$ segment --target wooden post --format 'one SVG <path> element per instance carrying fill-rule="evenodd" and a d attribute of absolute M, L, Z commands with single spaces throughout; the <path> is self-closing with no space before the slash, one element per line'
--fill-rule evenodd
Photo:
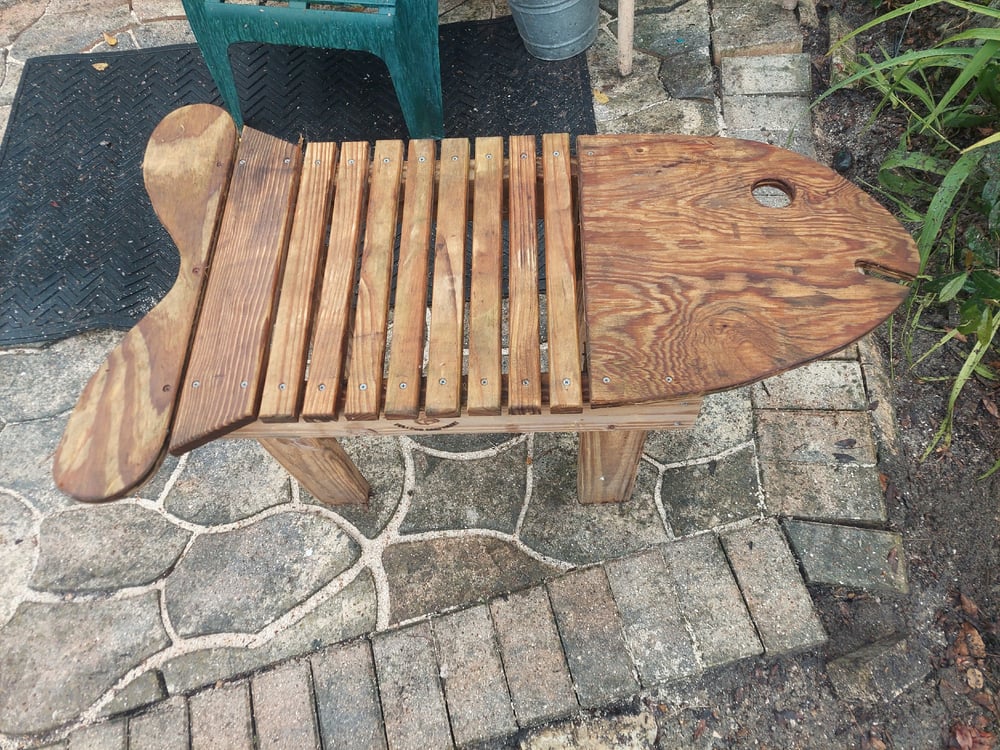
<path fill-rule="evenodd" d="M 335 438 L 263 438 L 258 441 L 293 477 L 319 501 L 329 505 L 354 504 L 367 505 L 370 485 Z"/>
<path fill-rule="evenodd" d="M 618 7 L 618 62 L 620 75 L 624 77 L 630 75 L 632 71 L 633 57 L 635 0 L 619 0 Z"/>
<path fill-rule="evenodd" d="M 579 432 L 578 483 L 578 498 L 581 503 L 623 502 L 628 499 L 632 492 L 647 431 L 637 430 L 615 430 L 598 432 Z"/>

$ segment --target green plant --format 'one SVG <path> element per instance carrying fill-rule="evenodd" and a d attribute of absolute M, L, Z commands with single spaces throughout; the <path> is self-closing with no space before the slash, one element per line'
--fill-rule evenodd
<path fill-rule="evenodd" d="M 889 54 L 883 50 L 878 60 L 870 54 L 861 54 L 850 76 L 823 94 L 823 98 L 844 87 L 860 83 L 882 94 L 873 115 L 874 119 L 888 107 L 904 111 L 908 118 L 897 148 L 879 168 L 880 189 L 914 230 L 921 261 L 921 273 L 913 283 L 906 339 L 910 341 L 928 307 L 944 305 L 957 310 L 957 323 L 940 331 L 939 341 L 911 364 L 915 368 L 931 354 L 957 342 L 962 344 L 962 364 L 951 377 L 952 385 L 942 422 L 924 455 L 925 459 L 938 445 L 950 445 L 958 397 L 973 376 L 996 381 L 999 375 L 986 356 L 1000 344 L 1000 132 L 994 132 L 1000 124 L 1000 8 L 963 0 L 917 0 L 887 12 L 855 30 L 847 39 L 903 17 L 918 17 L 922 11 L 947 11 L 950 19 L 958 21 L 962 29 L 927 47 Z M 985 476 L 1000 470 L 999 458 Z"/>

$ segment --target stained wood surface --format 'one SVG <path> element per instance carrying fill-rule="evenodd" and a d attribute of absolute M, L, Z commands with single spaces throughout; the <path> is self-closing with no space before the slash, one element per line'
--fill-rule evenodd
<path fill-rule="evenodd" d="M 862 273 L 863 267 L 878 267 L 883 274 L 910 277 L 918 271 L 917 253 L 909 235 L 879 204 L 835 173 L 804 157 L 763 144 L 738 140 L 672 136 L 589 136 L 578 139 L 584 285 L 592 404 L 599 405 L 638 403 L 721 390 L 762 379 L 840 349 L 880 324 L 908 294 L 905 286 Z M 752 193 L 758 185 L 780 185 L 792 197 L 788 206 L 776 209 L 758 204 Z"/>
<path fill-rule="evenodd" d="M 502 247 L 503 181 L 503 140 L 499 138 L 477 138 L 475 142 L 475 158 L 473 192 L 472 260 L 469 323 L 469 346 L 467 407 L 470 414 L 500 414 L 501 404 Z"/>
<path fill-rule="evenodd" d="M 143 162 L 144 181 L 155 211 L 179 250 L 180 270 L 172 289 L 123 339 L 87 384 L 68 422 L 54 459 L 54 475 L 58 488 L 81 501 L 103 501 L 126 495 L 144 482 L 157 469 L 164 455 L 194 319 L 236 145 L 236 130 L 226 112 L 210 105 L 194 105 L 175 110 L 157 126 L 150 138 Z"/>
<path fill-rule="evenodd" d="M 315 420 L 335 419 L 340 387 L 352 314 L 353 295 L 369 166 L 369 146 L 367 142 L 344 143 L 341 148 L 331 220 L 330 236 L 323 281 L 316 312 L 312 340 L 312 355 L 302 414 L 304 419 Z"/>
<path fill-rule="evenodd" d="M 242 135 L 212 265 L 179 402 L 170 448 L 177 453 L 195 448 L 227 430 L 256 418 L 271 332 L 276 298 L 301 166 L 301 150 L 296 146 L 245 126 Z"/>
<path fill-rule="evenodd" d="M 542 409 L 538 280 L 537 176 L 535 138 L 531 136 L 512 136 L 509 143 L 510 162 L 509 171 L 509 369 L 510 376 L 509 409 L 511 414 L 538 414 Z"/>
<path fill-rule="evenodd" d="M 314 498 L 328 505 L 356 504 L 367 505 L 370 485 L 345 451 L 334 438 L 315 438 L 297 437 L 293 438 L 262 438 L 260 443 Z"/>
<path fill-rule="evenodd" d="M 577 478 L 578 501 L 584 504 L 616 502 L 625 502 L 632 493 L 647 432 L 643 430 L 610 430 L 585 432 L 580 433 Z"/>
<path fill-rule="evenodd" d="M 429 140 L 417 140 L 409 143 L 406 170 L 406 181 L 400 238 L 396 292 L 394 302 L 393 335 L 391 346 L 384 412 L 387 418 L 413 418 L 418 415 L 421 404 L 421 374 L 423 362 L 427 301 L 427 281 L 431 231 L 434 215 L 436 188 L 436 144 Z"/>
<path fill-rule="evenodd" d="M 337 152 L 337 144 L 316 142 L 306 146 L 302 172 L 291 233 L 259 414 L 260 419 L 285 421 L 297 419 L 302 402 L 305 372 L 318 275 L 322 267 L 330 213 Z"/>
<path fill-rule="evenodd" d="M 425 410 L 430 416 L 458 416 L 461 406 L 463 329 L 464 323 L 464 288 L 465 250 L 469 173 L 469 142 L 463 139 L 446 139 L 441 142 L 441 155 L 438 208 L 437 214 Z"/>
<path fill-rule="evenodd" d="M 548 308 L 549 369 L 553 389 L 550 396 L 550 408 L 555 412 L 573 412 L 581 410 L 583 401 L 581 370 L 582 365 L 578 321 L 577 272 L 576 253 L 576 219 L 574 210 L 568 135 L 543 136 L 544 215 L 546 238 L 545 250 L 546 268 L 546 297 Z M 619 246 L 619 256 L 624 255 L 623 246 Z"/>
<path fill-rule="evenodd" d="M 399 141 L 379 141 L 375 146 L 357 300 L 356 304 L 346 398 L 345 415 L 348 419 L 373 419 L 378 417 L 381 406 L 383 374 L 388 318 L 393 255 L 403 162 L 403 144 Z"/>

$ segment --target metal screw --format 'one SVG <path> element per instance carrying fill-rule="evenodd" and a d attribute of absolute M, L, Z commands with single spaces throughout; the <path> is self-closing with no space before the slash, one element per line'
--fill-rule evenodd
<path fill-rule="evenodd" d="M 587 154 L 589 156 L 593 156 L 594 154 L 594 152 L 592 151 L 588 151 Z"/>
<path fill-rule="evenodd" d="M 563 386 L 565 387 L 569 387 L 572 381 L 568 378 L 564 378 L 562 381 Z"/>
<path fill-rule="evenodd" d="M 610 383 L 610 377 L 606 376 L 602 378 L 602 382 L 606 384 Z"/>
<path fill-rule="evenodd" d="M 323 391 L 325 391 L 326 387 L 326 385 L 324 384 L 319 384 L 318 386 L 318 390 L 322 392 Z"/>
<path fill-rule="evenodd" d="M 530 382 L 528 379 L 523 379 L 521 382 L 522 386 L 528 386 Z"/>
<path fill-rule="evenodd" d="M 192 386 L 193 388 L 197 388 L 200 387 L 200 381 L 196 380 L 192 382 Z"/>
<path fill-rule="evenodd" d="M 483 386 L 484 386 L 488 385 L 488 381 L 487 378 L 483 378 L 480 380 L 480 384 Z"/>
<path fill-rule="evenodd" d="M 559 157 L 560 156 L 560 152 L 557 150 L 553 152 L 553 156 L 555 157 Z"/>
<path fill-rule="evenodd" d="M 446 378 L 442 378 L 439 380 L 439 384 L 443 386 L 447 384 L 447 382 Z"/>
<path fill-rule="evenodd" d="M 422 163 L 426 161 L 426 157 L 422 156 L 421 155 L 418 159 L 418 162 Z"/>
<path fill-rule="evenodd" d="M 283 391 L 286 390 L 287 387 L 285 383 L 280 383 L 278 387 L 280 389 L 279 390 Z"/>
<path fill-rule="evenodd" d="M 359 390 L 364 391 L 366 391 L 368 387 L 366 383 L 361 383 L 359 386 Z"/>
<path fill-rule="evenodd" d="M 249 383 L 245 380 L 244 380 L 240 382 L 240 387 L 244 389 L 247 388 L 248 384 Z"/>
<path fill-rule="evenodd" d="M 320 159 L 316 159 L 314 162 L 315 167 L 316 166 L 320 166 L 321 164 L 322 163 Z"/>
<path fill-rule="evenodd" d="M 388 157 L 384 157 L 386 158 L 383 158 L 383 163 L 386 164 L 390 163 L 390 159 Z"/>
<path fill-rule="evenodd" d="M 355 158 L 354 160 L 353 158 L 348 160 L 348 165 L 354 165 L 355 163 Z"/>
<path fill-rule="evenodd" d="M 522 153 L 520 156 L 521 160 L 529 158 L 528 157 L 526 153 Z"/>
<path fill-rule="evenodd" d="M 246 159 L 241 159 L 238 164 L 242 166 L 246 164 Z"/>
<path fill-rule="evenodd" d="M 667 376 L 666 375 L 665 380 L 668 383 L 672 383 L 673 381 L 673 377 L 671 376 Z"/>
<path fill-rule="evenodd" d="M 285 158 L 283 161 L 284 164 L 289 164 L 291 161 L 291 159 L 289 158 Z"/>
<path fill-rule="evenodd" d="M 400 382 L 399 385 L 399 389 L 404 390 L 407 388 L 407 383 L 405 382 Z"/>
<path fill-rule="evenodd" d="M 457 155 L 453 155 L 451 158 L 452 161 L 458 161 L 459 157 Z"/>

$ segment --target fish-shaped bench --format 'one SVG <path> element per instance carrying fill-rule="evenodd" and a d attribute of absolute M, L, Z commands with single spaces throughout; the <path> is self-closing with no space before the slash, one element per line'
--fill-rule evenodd
<path fill-rule="evenodd" d="M 886 320 L 908 293 L 905 282 L 918 272 L 917 248 L 904 228 L 873 199 L 828 168 L 795 153 L 753 141 L 655 134 L 579 136 L 574 148 L 566 134 L 465 139 L 294 144 L 246 127 L 240 136 L 227 112 L 208 104 L 184 107 L 166 116 L 150 137 L 142 171 L 153 207 L 180 251 L 180 271 L 172 290 L 121 341 L 83 391 L 54 458 L 57 486 L 82 501 L 103 501 L 129 494 L 151 477 L 168 451 L 179 454 L 221 437 L 258 439 L 315 497 L 328 503 L 366 502 L 369 486 L 335 438 L 360 434 L 574 431 L 580 435 L 578 495 L 583 502 L 621 501 L 631 492 L 646 430 L 692 426 L 703 395 L 770 377 L 843 348 Z"/>

